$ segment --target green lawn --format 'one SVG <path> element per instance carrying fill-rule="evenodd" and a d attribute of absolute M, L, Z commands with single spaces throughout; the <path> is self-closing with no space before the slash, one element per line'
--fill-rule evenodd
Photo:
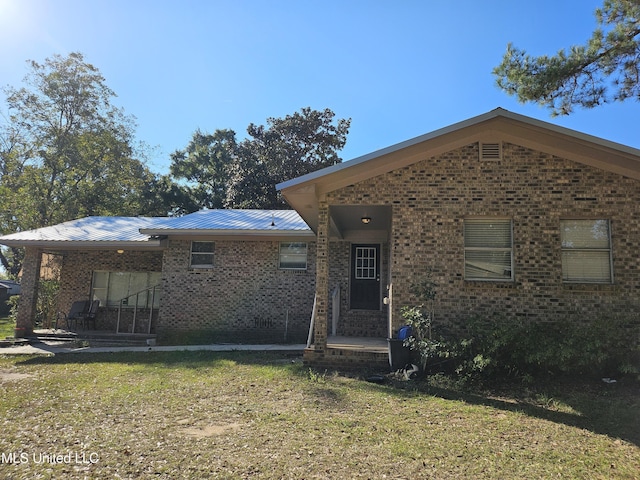
<path fill-rule="evenodd" d="M 0 318 L 0 339 L 4 339 L 9 336 L 13 337 L 15 332 L 15 321 L 7 317 L 2 317 L 4 318 Z"/>
<path fill-rule="evenodd" d="M 115 354 L 70 354 L 53 357 L 0 357 L 1 478 L 23 479 L 40 478 L 145 478 L 163 479 L 240 478 L 345 479 L 359 478 L 508 479 L 637 479 L 640 471 L 640 429 L 638 385 L 606 384 L 595 380 L 569 384 L 556 383 L 537 389 L 518 389 L 517 394 L 466 394 L 438 383 L 402 382 L 378 385 L 352 375 L 310 371 L 295 358 L 269 354 L 194 352 Z"/>

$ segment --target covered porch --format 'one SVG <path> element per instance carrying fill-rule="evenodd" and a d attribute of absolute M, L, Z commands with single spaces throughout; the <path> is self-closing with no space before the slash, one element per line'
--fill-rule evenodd
<path fill-rule="evenodd" d="M 22 272 L 22 291 L 16 321 L 16 337 L 31 337 L 36 329 L 49 328 L 64 329 L 80 336 L 90 332 L 101 332 L 106 335 L 127 334 L 154 335 L 158 320 L 162 289 L 160 283 L 162 252 L 158 249 L 114 249 L 77 251 L 70 248 L 65 250 L 27 247 Z M 42 259 L 53 255 L 58 263 L 57 271 L 53 273 L 42 265 Z M 42 289 L 46 283 L 57 283 L 57 290 L 52 293 L 49 288 Z M 48 313 L 42 311 L 42 301 L 49 302 Z"/>
<path fill-rule="evenodd" d="M 159 283 L 162 270 L 162 257 L 165 246 L 164 238 L 141 235 L 140 229 L 156 223 L 157 219 L 141 217 L 86 217 L 60 224 L 29 231 L 19 232 L 1 237 L 2 244 L 11 247 L 21 247 L 25 249 L 21 278 L 22 291 L 19 301 L 16 322 L 16 336 L 31 336 L 39 323 L 44 323 L 46 327 L 57 321 L 60 313 L 64 316 L 70 313 L 73 305 L 82 302 L 87 306 L 99 301 L 98 309 L 89 323 L 95 330 L 122 331 L 117 320 L 124 321 L 120 306 L 132 299 L 139 308 L 140 297 L 134 295 Z M 159 290 L 151 293 L 145 292 L 144 302 L 151 302 L 152 308 L 160 304 Z M 151 334 L 152 313 L 149 324 L 143 333 Z M 46 282 L 50 283 L 48 291 L 41 291 Z M 43 310 L 42 301 L 46 296 L 47 308 Z M 115 306 L 116 313 L 115 323 L 111 317 Z M 133 328 L 125 333 L 139 333 Z M 128 309 L 137 316 L 136 308 Z M 134 324 L 137 319 L 131 318 L 129 323 Z M 63 320 L 66 328 L 70 326 Z"/>
<path fill-rule="evenodd" d="M 391 252 L 389 246 L 392 221 L 392 207 L 385 205 L 327 205 L 320 205 L 317 230 L 318 244 L 316 275 L 316 304 L 308 343 L 304 353 L 304 362 L 316 366 L 328 367 L 389 368 L 389 338 L 393 337 L 392 311 Z"/>

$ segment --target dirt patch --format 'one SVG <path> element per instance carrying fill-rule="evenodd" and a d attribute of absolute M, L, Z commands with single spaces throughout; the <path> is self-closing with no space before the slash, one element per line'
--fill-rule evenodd
<path fill-rule="evenodd" d="M 32 377 L 32 375 L 23 373 L 19 373 L 10 371 L 6 371 L 0 370 L 0 382 L 9 381 L 17 381 L 27 379 Z"/>
<path fill-rule="evenodd" d="M 182 430 L 188 436 L 196 438 L 203 438 L 221 435 L 233 431 L 237 430 L 242 426 L 237 423 L 230 423 L 232 424 L 220 425 L 208 425 L 201 427 L 189 427 Z"/>

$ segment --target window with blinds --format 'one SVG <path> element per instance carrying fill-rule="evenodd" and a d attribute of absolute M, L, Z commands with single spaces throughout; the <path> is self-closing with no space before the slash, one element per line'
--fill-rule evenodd
<path fill-rule="evenodd" d="M 610 229 L 609 220 L 599 219 L 597 220 L 561 220 L 562 272 L 563 281 L 579 283 L 613 283 Z"/>
<path fill-rule="evenodd" d="M 465 280 L 508 281 L 513 280 L 513 250 L 512 223 L 510 219 L 496 219 L 477 218 L 464 220 L 464 248 Z"/>

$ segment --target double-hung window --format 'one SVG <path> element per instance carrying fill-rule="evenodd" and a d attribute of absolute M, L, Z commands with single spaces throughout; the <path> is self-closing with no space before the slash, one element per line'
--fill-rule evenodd
<path fill-rule="evenodd" d="M 206 241 L 192 241 L 191 245 L 190 268 L 211 268 L 214 264 L 214 256 L 215 246 L 214 242 Z"/>
<path fill-rule="evenodd" d="M 602 219 L 588 220 L 581 219 L 579 220 L 561 220 L 562 276 L 564 282 L 583 283 L 613 283 L 610 229 L 609 220 Z"/>
<path fill-rule="evenodd" d="M 279 269 L 298 270 L 307 270 L 307 243 L 301 242 L 280 242 L 279 259 Z"/>
<path fill-rule="evenodd" d="M 513 268 L 513 246 L 512 223 L 510 219 L 483 218 L 464 219 L 464 274 L 466 280 L 505 281 L 510 281 L 514 279 Z"/>

